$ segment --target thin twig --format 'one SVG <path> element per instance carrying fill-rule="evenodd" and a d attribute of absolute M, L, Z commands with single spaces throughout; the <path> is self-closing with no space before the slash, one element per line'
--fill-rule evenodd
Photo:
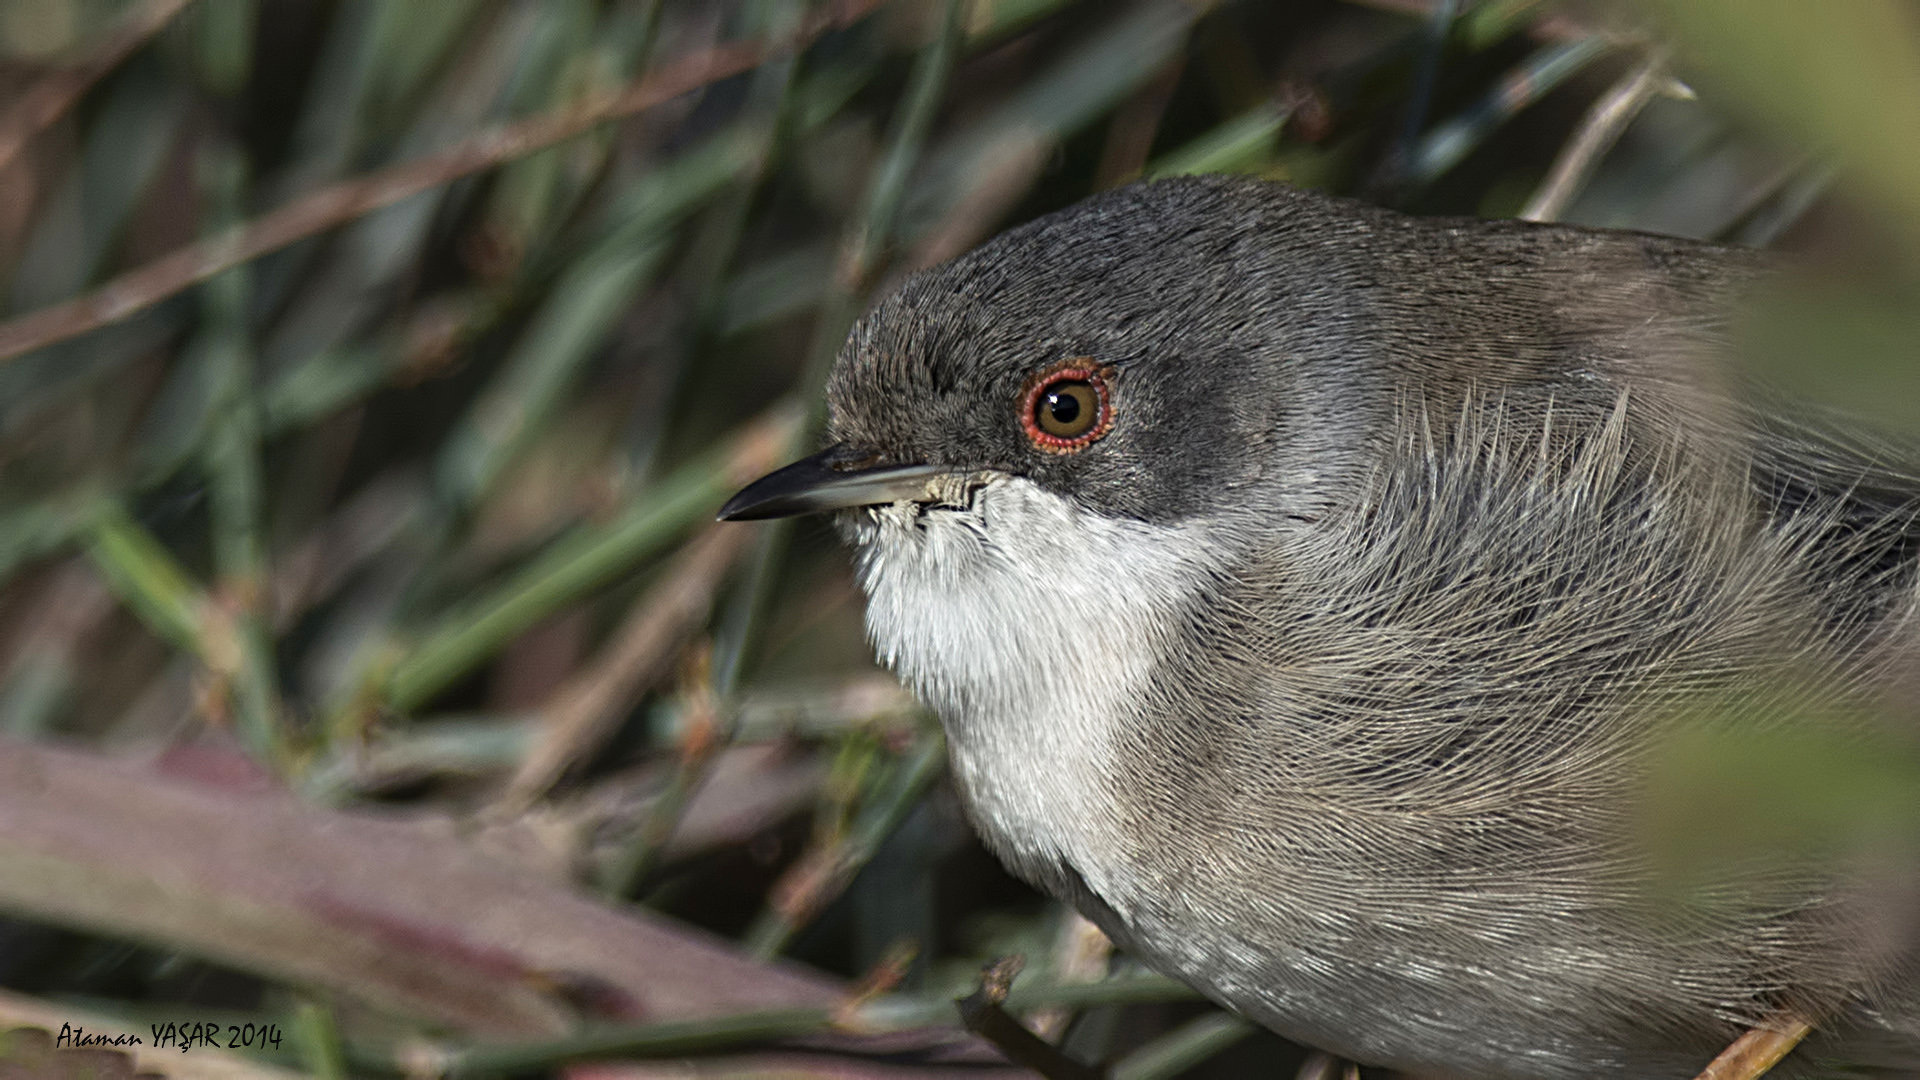
<path fill-rule="evenodd" d="M 81 62 L 44 75 L 17 98 L 0 119 L 0 170 L 4 170 L 35 137 L 65 114 L 86 90 L 164 28 L 192 0 L 151 0 L 133 9 Z"/>
<path fill-rule="evenodd" d="M 1664 68 L 1667 54 L 1658 49 L 1638 67 L 1614 86 L 1591 106 L 1574 138 L 1564 147 L 1544 181 L 1519 215 L 1522 220 L 1541 222 L 1556 221 L 1587 182 L 1602 157 L 1612 148 L 1638 113 L 1660 92 L 1665 83 Z"/>
<path fill-rule="evenodd" d="M 855 0 L 828 17 L 809 20 L 796 35 L 775 43 L 742 42 L 716 46 L 664 67 L 620 91 L 596 96 L 524 120 L 495 126 L 445 150 L 322 189 L 218 235 L 185 247 L 115 278 L 89 293 L 0 324 L 0 363 L 119 321 L 231 268 L 433 188 L 563 142 L 602 123 L 644 111 L 699 88 L 752 69 L 774 55 L 801 47 L 829 29 L 852 22 L 877 7 L 882 0 Z"/>
<path fill-rule="evenodd" d="M 1744 1034 L 1711 1062 L 1695 1080 L 1754 1080 L 1769 1071 L 1812 1031 L 1811 1024 L 1797 1017 L 1786 1015 L 1769 1024 L 1755 1027 Z"/>
<path fill-rule="evenodd" d="M 1103 1071 L 1072 1060 L 1020 1024 L 1004 1007 L 1012 981 L 1021 968 L 1022 958 L 1015 956 L 1000 959 L 987 967 L 975 992 L 957 1002 L 963 1024 L 967 1029 L 991 1042 L 1012 1060 L 1033 1070 L 1049 1080 L 1103 1080 Z"/>
<path fill-rule="evenodd" d="M 1025 985 L 1011 989 L 1002 1007 L 1015 1016 L 1055 1004 L 1081 1009 L 1103 1006 L 1198 1001 L 1200 996 L 1184 983 L 1158 974 L 1142 973 L 1110 978 L 1097 983 Z M 949 997 L 938 994 L 899 993 L 882 996 L 860 1007 L 853 1017 L 844 1019 L 851 1030 L 867 1032 L 909 1030 L 952 1023 L 954 1001 Z"/>
<path fill-rule="evenodd" d="M 97 512 L 88 526 L 87 555 L 111 590 L 162 641 L 205 658 L 226 653 L 231 644 L 209 645 L 203 632 L 219 621 L 206 595 L 174 557 L 151 533 L 134 520 L 123 504 L 114 501 Z"/>

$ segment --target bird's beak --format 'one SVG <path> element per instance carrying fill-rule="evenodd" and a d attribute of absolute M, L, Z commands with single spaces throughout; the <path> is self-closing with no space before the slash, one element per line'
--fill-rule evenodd
<path fill-rule="evenodd" d="M 935 487 L 954 470 L 933 465 L 874 465 L 872 456 L 840 444 L 764 476 L 738 492 L 718 511 L 719 521 L 759 520 L 902 501 L 931 501 L 939 497 Z"/>

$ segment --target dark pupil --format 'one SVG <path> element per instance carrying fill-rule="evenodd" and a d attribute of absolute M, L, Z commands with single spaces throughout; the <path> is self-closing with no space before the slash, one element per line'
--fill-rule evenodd
<path fill-rule="evenodd" d="M 1080 415 L 1081 405 L 1075 396 L 1059 391 L 1055 391 L 1048 394 L 1047 407 L 1053 420 L 1063 425 L 1070 424 Z"/>

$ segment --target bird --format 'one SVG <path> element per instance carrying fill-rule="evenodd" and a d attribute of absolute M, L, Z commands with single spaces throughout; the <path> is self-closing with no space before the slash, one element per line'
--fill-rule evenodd
<path fill-rule="evenodd" d="M 1420 217 L 1251 177 L 1195 176 L 1123 186 L 1009 230 L 948 263 L 908 275 L 854 325 L 828 376 L 824 450 L 746 486 L 720 512 L 729 521 L 827 512 L 852 550 L 874 651 L 942 722 L 955 789 L 984 844 L 1014 873 L 1077 908 L 1133 956 L 1287 1038 L 1351 1060 L 1423 1076 L 1526 1080 L 1692 1077 L 1744 1033 L 1814 1029 L 1774 1075 L 1799 1075 L 1832 1063 L 1920 1069 L 1920 971 L 1914 949 L 1854 863 L 1810 851 L 1702 863 L 1702 880 L 1680 888 L 1646 837 L 1646 794 L 1676 733 L 1719 722 L 1743 732 L 1785 730 L 1809 714 L 1876 716 L 1910 663 L 1920 590 L 1920 477 L 1909 449 L 1768 389 L 1733 362 L 1738 314 L 1778 273 L 1767 254 L 1687 239 L 1529 222 Z"/>

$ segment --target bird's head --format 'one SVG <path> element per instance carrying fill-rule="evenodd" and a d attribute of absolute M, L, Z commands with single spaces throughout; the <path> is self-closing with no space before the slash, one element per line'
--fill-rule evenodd
<path fill-rule="evenodd" d="M 1350 305 L 1364 293 L 1338 287 L 1345 276 L 1337 233 L 1365 227 L 1365 221 L 1329 214 L 1315 195 L 1275 200 L 1271 185 L 1211 178 L 1135 185 L 1016 229 L 952 263 L 910 277 L 854 327 L 830 376 L 827 449 L 750 486 L 729 503 L 722 516 L 740 520 L 833 510 L 872 514 L 877 507 L 909 503 L 923 512 L 966 507 L 981 489 L 1019 480 L 1081 512 L 1111 519 L 1171 525 L 1263 499 L 1298 505 L 1260 505 L 1269 517 L 1308 513 L 1332 447 L 1352 443 L 1366 397 L 1355 350 L 1341 344 L 1364 321 Z"/>

